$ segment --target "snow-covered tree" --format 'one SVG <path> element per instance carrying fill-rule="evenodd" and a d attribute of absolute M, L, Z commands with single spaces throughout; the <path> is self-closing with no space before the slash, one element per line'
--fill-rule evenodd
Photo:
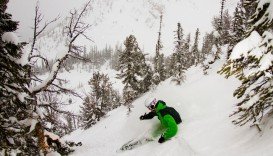
<path fill-rule="evenodd" d="M 204 75 L 205 75 L 209 74 L 207 73 L 207 69 L 209 69 L 209 61 L 211 61 L 212 57 L 213 59 L 215 44 L 215 38 L 213 34 L 213 32 L 210 33 L 206 33 L 204 37 L 203 42 L 202 48 L 200 53 L 201 63 L 203 69 Z"/>
<path fill-rule="evenodd" d="M 110 64 L 109 62 L 111 69 L 117 70 L 115 71 L 118 71 L 119 63 L 119 56 L 122 50 L 122 49 L 121 45 L 118 44 L 116 45 L 111 58 L 110 60 Z"/>
<path fill-rule="evenodd" d="M 93 125 L 102 118 L 105 114 L 111 110 L 120 106 L 120 98 L 117 92 L 113 89 L 108 76 L 104 74 L 100 74 L 99 72 L 95 73 L 94 73 L 92 78 L 89 82 L 89 84 L 92 90 L 92 92 L 86 97 L 82 107 L 81 108 L 81 117 L 82 125 L 80 125 L 86 129 L 92 126 Z"/>
<path fill-rule="evenodd" d="M 237 3 L 232 21 L 232 26 L 231 39 L 228 48 L 228 54 L 227 58 L 229 58 L 231 52 L 235 44 L 236 44 L 241 40 L 244 38 L 246 30 L 247 24 L 246 26 L 247 21 L 246 14 L 243 5 L 243 0 L 239 0 L 241 1 Z"/>
<path fill-rule="evenodd" d="M 79 125 L 78 120 L 79 117 L 71 113 L 66 113 L 64 116 L 64 118 L 66 122 L 65 124 L 61 126 L 65 132 L 65 134 L 68 134 L 72 132 L 77 129 Z"/>
<path fill-rule="evenodd" d="M 253 125 L 258 125 L 264 117 L 269 115 L 273 111 L 272 106 L 273 84 L 272 86 L 273 78 L 272 72 L 273 70 L 273 26 L 273 2 L 270 0 L 256 0 L 254 1 L 246 0 L 243 5 L 253 5 L 254 2 L 257 6 L 256 10 L 249 21 L 251 26 L 248 30 L 246 38 L 239 42 L 233 49 L 229 59 L 220 72 L 228 77 L 234 74 L 242 82 L 241 86 L 235 90 L 234 94 L 240 101 L 237 105 L 237 110 L 231 115 L 238 115 L 238 119 L 233 120 L 233 124 L 244 125 L 250 121 Z"/>
<path fill-rule="evenodd" d="M 79 125 L 85 129 L 86 129 L 90 128 L 93 125 L 97 123 L 97 121 L 99 121 L 101 117 L 105 115 L 101 110 L 97 104 L 96 103 L 94 98 L 89 96 L 87 96 L 84 100 L 83 106 L 81 108 L 80 122 L 82 123 Z"/>
<path fill-rule="evenodd" d="M 89 85 L 91 86 L 92 90 L 92 96 L 94 97 L 97 104 L 99 106 L 103 113 L 107 113 L 109 111 L 113 109 L 114 105 L 119 105 L 119 101 L 117 101 L 119 98 L 113 88 L 111 83 L 110 83 L 108 75 L 102 74 L 101 74 L 98 72 L 93 74 L 93 78 L 90 80 Z"/>
<path fill-rule="evenodd" d="M 224 11 L 221 17 L 217 16 L 213 18 L 212 24 L 214 29 L 217 33 L 218 34 L 214 36 L 218 38 L 217 44 L 221 45 L 230 44 L 231 40 L 232 32 L 232 17 L 230 16 L 228 10 Z"/>
<path fill-rule="evenodd" d="M 164 55 L 161 51 L 163 47 L 161 40 L 161 34 L 162 18 L 163 17 L 161 14 L 160 19 L 160 26 L 158 34 L 158 38 L 156 46 L 156 53 L 153 61 L 154 65 L 154 69 L 153 82 L 155 85 L 159 84 L 160 82 L 165 80 L 166 78 L 166 72 L 164 60 Z"/>
<path fill-rule="evenodd" d="M 194 57 L 193 52 L 192 54 L 190 50 L 191 44 L 191 34 L 189 33 L 186 38 L 185 41 L 183 48 L 183 50 L 185 54 L 185 56 L 186 58 L 184 63 L 187 69 L 191 67 L 193 64 L 194 66 Z"/>
<path fill-rule="evenodd" d="M 149 67 L 146 63 L 144 54 L 143 54 L 138 46 L 136 39 L 133 35 L 129 35 L 131 36 L 127 37 L 124 43 L 126 49 L 122 51 L 119 58 L 120 65 L 119 68 L 120 73 L 117 75 L 120 80 L 121 78 L 124 85 L 125 83 L 125 86 L 123 90 L 123 98 L 125 102 L 124 104 L 129 107 L 128 108 L 130 113 L 131 107 L 131 102 L 138 96 L 142 93 L 146 92 L 149 87 L 149 86 L 143 85 L 147 83 L 143 81 L 145 80 L 149 80 L 144 78 L 147 77 L 150 72 L 149 71 Z"/>
<path fill-rule="evenodd" d="M 246 11 L 244 9 L 243 4 L 243 0 L 240 0 L 240 2 L 238 2 L 236 7 L 235 10 L 232 22 L 233 35 L 231 36 L 233 36 L 232 41 L 238 43 L 238 41 L 240 41 L 244 36 L 247 28 L 246 27 L 247 19 L 246 15 Z"/>
<path fill-rule="evenodd" d="M 185 70 L 187 69 L 186 66 L 187 59 L 185 54 L 185 50 L 184 48 L 185 42 L 183 38 L 184 34 L 183 35 L 183 30 L 180 23 L 178 23 L 177 26 L 177 31 L 174 32 L 176 33 L 175 40 L 176 38 L 175 45 L 175 51 L 172 57 L 173 65 L 173 70 L 172 68 L 173 76 L 172 81 L 175 81 L 179 86 L 185 79 Z"/>
<path fill-rule="evenodd" d="M 215 40 L 213 33 L 213 32 L 209 33 L 206 33 L 203 40 L 203 43 L 201 51 L 201 62 L 203 62 L 207 56 L 211 53 Z"/>
<path fill-rule="evenodd" d="M 0 86 L 0 147 L 0 153 L 7 155 L 11 155 L 11 153 L 16 153 L 17 150 L 21 151 L 22 155 L 35 155 L 38 149 L 37 141 L 30 136 L 32 135 L 26 135 L 29 131 L 25 125 L 22 122 L 32 115 L 29 111 L 31 108 L 28 103 L 24 98 L 29 96 L 29 93 L 27 89 L 28 82 L 29 82 L 26 76 L 28 66 L 22 57 L 23 52 L 22 50 L 23 44 L 19 42 L 14 32 L 17 28 L 18 23 L 12 20 L 11 14 L 6 13 L 6 11 L 8 0 L 5 0 L 0 2 L 0 37 L 1 35 L 0 44 L 0 73 L 1 77 Z M 28 148 L 28 146 L 32 147 L 34 148 Z"/>
<path fill-rule="evenodd" d="M 199 40 L 200 32 L 198 27 L 195 33 L 194 43 L 192 47 L 191 51 L 194 57 L 194 64 L 196 65 L 200 63 L 201 56 L 200 55 L 200 51 L 198 47 L 199 45 Z"/>

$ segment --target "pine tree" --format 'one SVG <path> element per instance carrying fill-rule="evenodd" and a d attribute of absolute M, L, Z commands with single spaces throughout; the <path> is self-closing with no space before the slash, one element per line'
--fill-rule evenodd
<path fill-rule="evenodd" d="M 247 0 L 242 0 L 242 2 L 241 2 L 244 9 L 243 8 L 244 14 L 246 17 L 247 21 L 252 18 L 252 15 L 254 15 L 256 11 L 257 5 L 258 5 L 257 1 Z M 252 26 L 251 22 L 246 22 L 246 30 L 250 29 Z"/>
<path fill-rule="evenodd" d="M 115 48 L 112 55 L 110 56 L 112 56 L 110 60 L 110 65 L 112 70 L 113 69 L 117 71 L 118 71 L 119 63 L 119 56 L 122 50 L 122 49 L 121 45 L 118 45 L 118 43 L 115 47 Z"/>
<path fill-rule="evenodd" d="M 223 16 L 225 3 L 226 0 L 221 0 L 221 5 L 220 18 L 220 23 L 219 23 L 221 27 L 220 28 L 221 31 L 222 29 Z"/>
<path fill-rule="evenodd" d="M 89 83 L 93 90 L 92 91 L 92 97 L 94 98 L 97 105 L 103 113 L 104 115 L 115 107 L 117 107 L 113 105 L 119 105 L 119 101 L 117 101 L 119 98 L 117 92 L 112 88 L 112 84 L 110 83 L 108 75 L 102 74 L 101 74 L 98 72 L 93 74 L 93 77 Z M 116 104 L 113 103 L 115 102 Z"/>
<path fill-rule="evenodd" d="M 112 88 L 112 84 L 109 82 L 109 78 L 107 75 L 98 73 L 94 73 L 92 78 L 89 82 L 89 84 L 92 89 L 92 91 L 89 96 L 86 97 L 81 110 L 81 117 L 82 125 L 80 125 L 86 129 L 92 126 L 93 125 L 103 117 L 108 112 L 113 109 L 119 106 L 120 104 L 120 98 L 117 92 Z"/>
<path fill-rule="evenodd" d="M 7 7 L 8 0 L 5 0 L 0 3 L 0 34 L 1 38 L 0 41 L 0 72 L 1 77 L 0 86 L 0 138 L 1 141 L 0 144 L 1 153 L 5 155 L 11 155 L 15 150 L 20 150 L 22 155 L 35 155 L 38 151 L 37 141 L 29 135 L 27 135 L 28 131 L 27 127 L 23 124 L 20 123 L 31 115 L 31 110 L 25 97 L 29 97 L 29 93 L 27 89 L 28 79 L 26 78 L 28 65 L 27 64 L 23 64 L 20 60 L 22 56 L 22 50 L 23 44 L 16 41 L 14 31 L 17 30 L 18 23 L 11 19 L 12 15 L 5 12 Z M 14 36 L 14 38 L 10 37 Z"/>
<path fill-rule="evenodd" d="M 195 35 L 194 43 L 191 51 L 194 57 L 194 64 L 196 65 L 200 63 L 200 58 L 201 60 L 200 56 L 200 52 L 198 48 L 199 42 L 199 37 L 200 35 L 199 28 L 197 28 Z"/>
<path fill-rule="evenodd" d="M 99 118 L 98 115 L 100 116 L 104 115 L 101 111 L 99 107 L 97 105 L 93 97 L 87 96 L 84 100 L 83 106 L 81 108 L 81 119 L 80 117 L 81 125 L 79 125 L 85 129 L 86 129 L 90 128 L 93 125 L 95 125 Z"/>
<path fill-rule="evenodd" d="M 129 113 L 131 110 L 131 106 L 132 108 L 131 102 L 142 93 L 143 93 L 150 87 L 143 84 L 147 82 L 142 81 L 144 80 L 148 80 L 143 78 L 147 76 L 149 69 L 145 61 L 145 57 L 138 46 L 136 39 L 133 35 L 129 35 L 131 36 L 127 37 L 124 43 L 125 46 L 125 50 L 121 52 L 119 59 L 120 64 L 119 69 L 120 73 L 118 74 L 118 78 L 123 80 L 122 81 L 125 86 L 123 90 L 123 98 L 125 102 L 124 104 L 128 107 Z"/>
<path fill-rule="evenodd" d="M 164 53 L 160 54 L 161 49 L 162 51 L 163 46 L 161 42 L 161 33 L 162 19 L 163 15 L 161 15 L 160 18 L 160 25 L 158 34 L 158 38 L 156 46 L 156 54 L 154 58 L 154 70 L 153 83 L 156 85 L 160 83 L 160 82 L 165 80 L 166 78 L 166 72 L 164 60 Z"/>
<path fill-rule="evenodd" d="M 245 40 L 254 39 L 256 42 L 256 46 L 248 50 L 238 49 L 237 50 L 235 46 L 231 54 L 231 57 L 223 67 L 220 73 L 224 74 L 228 77 L 234 75 L 240 79 L 242 83 L 240 87 L 235 90 L 234 94 L 240 101 L 237 105 L 237 110 L 231 115 L 238 115 L 237 119 L 233 120 L 233 123 L 239 125 L 244 125 L 249 122 L 252 122 L 253 125 L 257 125 L 261 122 L 263 118 L 267 116 L 273 111 L 272 106 L 272 99 L 273 91 L 272 82 L 273 78 L 272 74 L 273 64 L 272 66 L 273 58 L 273 32 L 272 34 L 273 18 L 272 20 L 273 14 L 271 8 L 272 8 L 273 2 L 269 1 L 261 1 L 257 0 L 253 1 L 246 0 L 243 5 L 253 5 L 252 2 L 257 6 L 256 11 L 251 17 L 249 25 L 251 26 L 248 30 L 246 34 L 248 34 Z M 245 43 L 244 40 L 236 45 L 238 45 L 244 46 Z M 239 52 L 243 54 L 239 56 L 237 53 Z"/>
<path fill-rule="evenodd" d="M 66 125 L 65 123 L 64 126 L 62 125 L 63 130 L 65 130 L 65 134 L 69 134 L 74 131 L 78 128 L 78 123 L 76 123 L 77 121 L 77 117 L 71 113 L 66 113 L 64 117 L 66 121 Z"/>
<path fill-rule="evenodd" d="M 222 45 L 229 44 L 232 42 L 232 18 L 229 14 L 228 10 L 226 10 L 223 15 L 222 27 L 221 36 L 222 36 L 221 40 L 222 42 L 220 43 L 224 44 Z"/>
<path fill-rule="evenodd" d="M 190 50 L 191 44 L 190 45 L 191 41 L 191 34 L 189 33 L 186 38 L 183 49 L 186 57 L 186 61 L 184 63 L 187 69 L 191 67 L 193 64 L 194 66 L 194 59 L 193 55 Z"/>
<path fill-rule="evenodd" d="M 240 0 L 240 2 L 238 2 L 236 7 L 235 10 L 232 22 L 233 35 L 231 36 L 234 36 L 232 41 L 236 43 L 244 38 L 245 33 L 247 28 L 246 27 L 247 19 L 246 17 L 246 13 L 243 7 L 243 0 Z"/>
<path fill-rule="evenodd" d="M 175 38 L 176 39 L 175 44 L 175 52 L 172 57 L 172 61 L 174 62 L 173 73 L 173 78 L 172 80 L 176 82 L 179 86 L 185 79 L 186 61 L 187 61 L 186 58 L 184 47 L 185 48 L 184 44 L 185 42 L 183 38 L 183 30 L 180 23 L 179 24 L 178 22 L 177 27 L 178 25 Z"/>
<path fill-rule="evenodd" d="M 167 69 L 168 73 L 167 71 L 168 77 L 172 77 L 173 76 L 175 71 L 174 70 L 175 64 L 174 60 L 176 60 L 176 53 L 173 53 L 172 55 L 166 58 L 166 63 Z"/>
<path fill-rule="evenodd" d="M 230 16 L 228 11 L 227 10 L 223 12 L 220 17 L 218 16 L 214 17 L 214 18 L 212 22 L 212 26 L 213 25 L 214 29 L 217 33 L 218 34 L 214 36 L 217 38 L 217 44 L 221 45 L 230 44 L 231 40 L 232 40 L 231 35 L 232 37 L 232 17 Z"/>
<path fill-rule="evenodd" d="M 213 32 L 209 33 L 206 33 L 203 40 L 203 43 L 201 51 L 201 62 L 203 62 L 207 56 L 211 53 L 215 40 L 214 37 Z"/>
<path fill-rule="evenodd" d="M 209 74 L 207 73 L 207 69 L 209 69 L 209 65 L 208 61 L 212 61 L 210 60 L 212 55 L 214 55 L 213 52 L 214 49 L 212 48 L 215 48 L 215 38 L 213 34 L 213 32 L 209 33 L 206 33 L 205 37 L 204 35 L 203 43 L 201 51 L 201 62 L 204 74 L 205 75 Z"/>
<path fill-rule="evenodd" d="M 239 0 L 241 1 L 237 3 L 232 21 L 232 30 L 230 43 L 228 49 L 228 54 L 227 58 L 229 58 L 231 52 L 234 46 L 235 45 L 241 40 L 244 38 L 246 30 L 247 24 L 246 26 L 247 22 L 246 15 L 245 11 L 243 7 L 243 0 Z"/>

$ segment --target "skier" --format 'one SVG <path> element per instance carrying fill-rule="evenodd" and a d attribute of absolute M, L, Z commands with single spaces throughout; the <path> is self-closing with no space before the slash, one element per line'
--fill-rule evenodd
<path fill-rule="evenodd" d="M 171 107 L 167 107 L 165 102 L 160 100 L 158 100 L 155 98 L 149 98 L 145 100 L 145 105 L 150 111 L 148 114 L 144 113 L 146 114 L 140 116 L 140 120 L 151 119 L 155 116 L 158 116 L 159 121 L 160 119 L 161 124 L 165 129 L 165 131 L 161 136 L 158 141 L 160 143 L 162 143 L 168 140 L 177 134 L 178 128 L 177 124 L 181 123 L 182 121 L 179 114 L 175 109 Z"/>

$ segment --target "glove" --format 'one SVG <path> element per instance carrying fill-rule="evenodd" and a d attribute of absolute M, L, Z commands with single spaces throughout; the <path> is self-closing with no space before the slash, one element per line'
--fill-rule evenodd
<path fill-rule="evenodd" d="M 140 120 L 144 120 L 145 119 L 146 113 L 145 114 L 140 116 Z"/>
<path fill-rule="evenodd" d="M 163 136 L 161 136 L 158 141 L 160 143 L 162 143 L 166 141 Z"/>

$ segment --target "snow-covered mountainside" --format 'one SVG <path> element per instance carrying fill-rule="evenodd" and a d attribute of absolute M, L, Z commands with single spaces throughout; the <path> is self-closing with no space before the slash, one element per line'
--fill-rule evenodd
<path fill-rule="evenodd" d="M 255 127 L 249 128 L 248 126 L 240 127 L 232 125 L 229 115 L 235 110 L 234 105 L 237 101 L 232 95 L 234 90 L 239 84 L 238 80 L 234 79 L 226 79 L 217 73 L 223 61 L 217 61 L 209 71 L 209 75 L 204 76 L 202 70 L 198 67 L 192 67 L 186 72 L 187 79 L 180 87 L 167 80 L 161 83 L 158 87 L 142 96 L 133 102 L 134 107 L 131 114 L 127 115 L 127 109 L 123 107 L 118 108 L 108 113 L 106 117 L 88 130 L 78 130 L 63 139 L 65 139 L 83 142 L 83 146 L 76 148 L 76 150 L 72 155 L 84 156 L 95 155 L 131 155 L 182 156 L 188 156 L 192 155 L 203 156 L 269 156 L 273 154 L 272 145 L 272 130 L 273 122 L 264 123 L 263 128 L 264 132 L 260 133 Z M 157 143 L 158 136 L 153 141 L 131 150 L 119 152 L 121 146 L 132 139 L 151 136 L 153 131 L 159 126 L 159 121 L 156 117 L 151 120 L 140 121 L 138 117 L 148 111 L 144 104 L 144 100 L 148 97 L 155 97 L 165 101 L 167 105 L 176 108 L 182 116 L 183 123 L 179 125 L 179 131 L 176 137 L 162 144 Z"/>
<path fill-rule="evenodd" d="M 165 55 L 170 55 L 173 51 L 174 30 L 177 30 L 177 23 L 180 22 L 185 34 L 191 33 L 193 38 L 193 35 L 198 27 L 200 29 L 201 35 L 200 40 L 202 40 L 202 36 L 207 32 L 211 31 L 212 27 L 211 22 L 214 15 L 219 15 L 220 9 L 220 0 L 210 0 L 209 2 L 202 0 L 121 0 L 104 0 L 100 1 L 96 0 L 92 0 L 91 6 L 88 13 L 85 17 L 85 22 L 91 25 L 91 27 L 86 34 L 95 42 L 91 42 L 85 39 L 78 40 L 78 44 L 85 45 L 88 50 L 92 46 L 96 46 L 100 49 L 104 48 L 107 44 L 113 47 L 117 44 L 122 44 L 126 38 L 131 34 L 135 35 L 139 43 L 140 47 L 146 53 L 154 55 L 155 46 L 159 28 L 159 18 L 161 13 L 163 13 L 162 38 L 163 50 Z M 65 45 L 63 33 L 63 28 L 67 23 L 64 21 L 59 24 L 53 29 L 46 33 L 38 40 L 37 44 L 41 53 L 49 57 L 48 52 L 50 55 L 54 60 L 54 53 L 57 53 L 63 50 Z M 236 6 L 237 0 L 231 0 L 226 2 L 226 9 L 229 9 L 231 13 Z M 84 1 L 78 2 L 83 4 Z"/>
<path fill-rule="evenodd" d="M 80 63 L 76 64 L 73 65 L 74 69 L 67 71 L 60 72 L 59 76 L 58 77 L 66 80 L 66 82 L 63 86 L 74 91 L 82 97 L 74 96 L 70 94 L 66 95 L 65 94 L 61 95 L 60 94 L 61 99 L 67 103 L 70 99 L 71 100 L 71 104 L 62 106 L 62 109 L 67 110 L 73 113 L 78 114 L 80 111 L 80 107 L 83 103 L 83 99 L 92 91 L 90 85 L 88 85 L 88 83 L 93 76 L 93 73 L 98 72 L 102 73 L 107 74 L 114 89 L 120 92 L 120 95 L 123 88 L 123 84 L 122 84 L 121 80 L 116 78 L 116 75 L 118 72 L 114 70 L 109 67 L 109 61 L 107 61 L 104 65 L 99 68 L 88 68 Z M 44 79 L 48 76 L 48 74 L 50 73 L 46 73 L 46 74 L 39 76 Z"/>

